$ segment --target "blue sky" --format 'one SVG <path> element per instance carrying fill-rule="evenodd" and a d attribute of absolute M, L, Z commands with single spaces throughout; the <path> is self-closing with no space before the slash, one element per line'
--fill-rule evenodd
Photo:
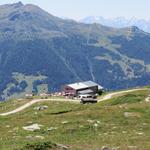
<path fill-rule="evenodd" d="M 150 19 L 150 0 L 21 0 L 24 4 L 29 3 L 35 4 L 39 6 L 50 13 L 56 16 L 70 18 L 78 20 L 87 16 L 102 16 L 108 18 L 118 17 L 123 16 L 127 18 L 136 17 L 136 18 L 145 19 Z M 0 4 L 4 4 L 17 2 L 20 0 L 0 0 Z"/>

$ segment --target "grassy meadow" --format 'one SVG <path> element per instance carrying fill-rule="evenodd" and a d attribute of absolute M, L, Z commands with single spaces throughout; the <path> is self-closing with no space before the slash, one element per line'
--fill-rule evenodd
<path fill-rule="evenodd" d="M 150 102 L 145 102 L 144 99 L 150 95 L 150 90 L 143 90 L 122 95 L 116 98 L 106 101 L 101 102 L 96 104 L 81 104 L 66 102 L 42 102 L 35 104 L 21 112 L 8 116 L 0 116 L 0 150 L 47 150 L 51 149 L 56 150 L 61 148 L 57 147 L 56 144 L 62 144 L 66 146 L 71 150 L 96 150 L 101 149 L 102 146 L 109 146 L 110 148 L 114 148 L 122 150 L 129 150 L 135 149 L 135 147 L 139 150 L 149 150 L 150 148 Z M 27 131 L 22 128 L 32 124 L 37 124 L 41 125 L 40 129 L 35 131 Z M 0 107 L 0 112 L 4 112 L 4 108 L 2 111 L 1 108 L 5 107 L 5 111 L 10 110 L 10 107 L 12 105 L 12 101 L 5 103 L 0 103 Z M 34 110 L 38 106 L 43 106 L 45 105 L 49 107 L 44 110 Z M 21 105 L 19 101 L 19 103 L 15 106 Z M 11 109 L 15 107 L 14 105 Z"/>

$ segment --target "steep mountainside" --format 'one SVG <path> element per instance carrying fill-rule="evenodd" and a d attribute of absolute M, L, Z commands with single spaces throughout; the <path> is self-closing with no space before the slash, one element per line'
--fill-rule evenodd
<path fill-rule="evenodd" d="M 40 92 L 55 91 L 61 88 L 61 86 L 67 83 L 78 81 L 92 80 L 97 82 L 106 88 L 111 89 L 117 89 L 150 84 L 150 39 L 150 34 L 144 32 L 136 27 L 132 27 L 121 29 L 116 29 L 103 26 L 99 24 L 88 24 L 78 23 L 72 20 L 64 20 L 51 15 L 34 5 L 23 5 L 21 2 L 13 4 L 0 6 L 0 96 L 2 101 L 2 99 L 24 95 L 26 93 L 34 92 L 38 93 Z"/>

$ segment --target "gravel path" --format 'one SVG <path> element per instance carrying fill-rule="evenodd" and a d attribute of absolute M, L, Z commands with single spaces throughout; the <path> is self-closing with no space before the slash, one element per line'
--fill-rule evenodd
<path fill-rule="evenodd" d="M 62 99 L 34 99 L 36 100 L 31 100 L 31 101 L 23 105 L 12 111 L 4 113 L 1 113 L 0 116 L 6 116 L 14 114 L 23 110 L 27 108 L 36 103 L 41 102 L 50 101 L 65 102 L 69 102 L 80 103 L 80 100 L 63 99 Z M 102 98 L 97 101 L 99 102 L 103 101 L 113 98 L 111 97 L 116 97 L 120 95 L 121 94 L 123 94 L 135 91 L 145 90 L 147 88 L 142 88 L 144 89 L 134 89 L 123 91 L 116 92 L 110 93 L 106 95 Z"/>
<path fill-rule="evenodd" d="M 64 102 L 71 102 L 78 103 L 81 101 L 77 100 L 63 99 L 34 99 L 36 100 L 31 100 L 31 101 L 23 105 L 12 111 L 4 113 L 1 113 L 0 116 L 7 116 L 13 114 L 14 114 L 23 110 L 27 108 L 36 103 L 41 102 L 49 101 Z"/>
<path fill-rule="evenodd" d="M 116 97 L 120 95 L 120 94 L 124 94 L 136 91 L 146 90 L 148 88 L 143 88 L 139 89 L 130 89 L 132 90 L 121 91 L 110 93 L 106 95 L 102 98 L 97 101 L 99 102 L 110 99 L 114 97 Z M 149 88 L 149 90 L 150 90 L 150 89 Z"/>

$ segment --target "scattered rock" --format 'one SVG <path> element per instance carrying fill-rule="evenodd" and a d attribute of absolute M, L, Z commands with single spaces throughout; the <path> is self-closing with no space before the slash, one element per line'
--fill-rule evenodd
<path fill-rule="evenodd" d="M 98 120 L 93 120 L 89 119 L 86 121 L 92 124 L 94 124 L 92 125 L 96 128 L 102 123 Z"/>
<path fill-rule="evenodd" d="M 33 114 L 37 115 L 39 113 L 36 112 Z"/>
<path fill-rule="evenodd" d="M 32 121 L 28 121 L 27 124 L 33 124 L 33 122 Z"/>
<path fill-rule="evenodd" d="M 120 147 L 113 147 L 112 150 L 120 150 Z"/>
<path fill-rule="evenodd" d="M 84 128 L 84 126 L 83 125 L 79 125 L 79 128 Z"/>
<path fill-rule="evenodd" d="M 13 127 L 13 131 L 18 131 L 19 129 L 19 127 L 15 127 L 14 129 Z"/>
<path fill-rule="evenodd" d="M 26 136 L 26 139 L 33 140 L 33 136 L 29 135 L 30 136 Z"/>
<path fill-rule="evenodd" d="M 123 134 L 128 133 L 126 131 L 122 131 Z"/>
<path fill-rule="evenodd" d="M 11 135 L 16 136 L 16 133 L 14 132 L 11 133 L 13 134 Z"/>
<path fill-rule="evenodd" d="M 70 123 L 67 121 L 64 121 L 60 123 L 65 124 Z"/>
<path fill-rule="evenodd" d="M 19 136 L 15 136 L 17 135 L 11 137 L 14 139 L 21 137 Z"/>
<path fill-rule="evenodd" d="M 96 127 L 100 126 L 96 123 L 94 125 L 94 127 L 98 128 Z"/>
<path fill-rule="evenodd" d="M 139 135 L 143 135 L 145 133 L 141 132 L 136 133 Z"/>
<path fill-rule="evenodd" d="M 150 94 L 145 100 L 145 102 L 150 102 Z"/>
<path fill-rule="evenodd" d="M 35 136 L 28 135 L 30 136 L 26 136 L 26 139 L 33 140 L 39 139 L 42 140 L 44 139 L 44 137 L 39 135 Z"/>
<path fill-rule="evenodd" d="M 128 118 L 129 117 L 140 117 L 140 114 L 139 113 L 131 112 L 124 112 L 124 117 Z"/>
<path fill-rule="evenodd" d="M 68 146 L 61 144 L 56 144 L 58 148 L 60 148 L 64 150 L 68 150 L 70 148 Z"/>
<path fill-rule="evenodd" d="M 138 147 L 136 146 L 128 146 L 128 150 L 138 150 Z"/>
<path fill-rule="evenodd" d="M 94 120 L 88 119 L 87 122 L 91 123 L 95 123 L 100 124 L 102 123 L 98 120 Z"/>
<path fill-rule="evenodd" d="M 87 120 L 87 122 L 92 123 L 96 122 L 94 121 L 96 120 L 89 120 L 91 119 Z"/>
<path fill-rule="evenodd" d="M 48 106 L 37 106 L 39 107 L 35 107 L 34 110 L 40 110 L 38 111 L 43 110 L 44 110 L 48 108 Z"/>
<path fill-rule="evenodd" d="M 148 125 L 146 124 L 148 123 L 143 123 L 144 126 Z"/>
<path fill-rule="evenodd" d="M 16 100 L 21 101 L 24 99 L 21 98 Z"/>
<path fill-rule="evenodd" d="M 46 130 L 48 131 L 57 130 L 59 128 L 55 127 L 51 127 Z"/>
<path fill-rule="evenodd" d="M 113 134 L 116 132 L 112 131 L 109 133 Z"/>
<path fill-rule="evenodd" d="M 125 108 L 121 105 L 119 105 L 119 108 Z"/>
<path fill-rule="evenodd" d="M 22 129 L 29 131 L 34 131 L 42 129 L 40 127 L 44 126 L 42 125 L 37 124 L 33 124 L 31 125 L 22 127 L 24 128 Z"/>
<path fill-rule="evenodd" d="M 45 138 L 42 136 L 39 135 L 35 136 L 35 138 L 43 140 Z"/>
<path fill-rule="evenodd" d="M 97 120 L 96 122 L 97 124 L 101 124 L 101 122 Z"/>
<path fill-rule="evenodd" d="M 114 126 L 113 129 L 116 129 L 118 127 Z"/>
<path fill-rule="evenodd" d="M 100 149 L 103 150 L 110 150 L 112 149 L 107 146 L 104 146 Z"/>

